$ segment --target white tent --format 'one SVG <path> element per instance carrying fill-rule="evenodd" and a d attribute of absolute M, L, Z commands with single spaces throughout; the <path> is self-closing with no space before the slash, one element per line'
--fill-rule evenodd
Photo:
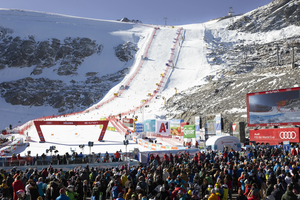
<path fill-rule="evenodd" d="M 238 138 L 231 136 L 212 136 L 214 137 L 210 137 L 206 142 L 206 148 L 208 149 L 215 150 L 219 150 L 223 151 L 225 147 L 228 150 L 232 149 L 231 148 L 236 151 L 240 151 L 241 147 L 241 144 Z"/>

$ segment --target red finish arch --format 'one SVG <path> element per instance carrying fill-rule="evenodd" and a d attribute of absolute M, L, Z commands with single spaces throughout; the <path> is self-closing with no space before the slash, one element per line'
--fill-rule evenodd
<path fill-rule="evenodd" d="M 40 126 L 43 125 L 103 125 L 103 127 L 101 131 L 100 135 L 98 139 L 98 141 L 102 141 L 106 131 L 109 122 L 108 120 L 104 120 L 102 121 L 34 121 L 34 124 L 36 128 L 38 134 L 41 142 L 45 142 L 45 138 L 44 137 Z"/>

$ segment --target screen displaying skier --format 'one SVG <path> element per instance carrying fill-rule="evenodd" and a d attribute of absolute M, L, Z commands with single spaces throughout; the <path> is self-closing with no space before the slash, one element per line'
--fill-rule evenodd
<path fill-rule="evenodd" d="M 284 89 L 277 90 L 254 93 L 247 94 L 247 116 L 248 126 L 270 126 L 291 125 L 295 125 L 300 124 L 300 103 L 299 99 L 300 87 L 296 88 Z"/>

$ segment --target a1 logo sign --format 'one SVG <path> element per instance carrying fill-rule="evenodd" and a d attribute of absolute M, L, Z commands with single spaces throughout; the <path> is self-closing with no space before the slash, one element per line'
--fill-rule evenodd
<path fill-rule="evenodd" d="M 167 135 L 171 134 L 170 133 L 170 122 L 165 120 L 156 120 L 156 127 L 157 133 Z"/>

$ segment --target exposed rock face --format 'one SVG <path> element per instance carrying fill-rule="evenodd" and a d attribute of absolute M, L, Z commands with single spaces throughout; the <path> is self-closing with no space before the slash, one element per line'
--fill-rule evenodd
<path fill-rule="evenodd" d="M 118 57 L 120 61 L 125 62 L 127 62 L 131 60 L 134 56 L 137 50 L 138 50 L 136 44 L 134 44 L 130 42 L 126 42 L 126 43 L 118 45 L 117 47 L 114 47 L 116 56 Z"/>
<path fill-rule="evenodd" d="M 73 79 L 70 86 L 60 80 L 52 80 L 45 78 L 40 78 L 36 79 L 29 77 L 15 81 L 0 83 L 0 89 L 1 97 L 4 98 L 7 103 L 11 103 L 12 105 L 35 106 L 43 106 L 47 105 L 58 109 L 59 113 L 66 113 L 83 110 L 88 107 L 98 102 L 117 82 L 121 81 L 129 69 L 126 68 L 114 74 L 100 77 L 96 77 L 94 73 L 90 73 L 88 79 L 84 82 L 77 82 Z"/>
<path fill-rule="evenodd" d="M 239 73 L 245 73 L 251 71 L 255 68 L 263 69 L 267 67 L 280 66 L 292 63 L 293 51 L 293 45 L 294 47 L 294 58 L 295 62 L 299 64 L 300 50 L 299 45 L 294 42 L 300 40 L 300 36 L 294 36 L 296 37 L 287 38 L 283 40 L 279 40 L 268 43 L 263 43 L 263 41 L 252 42 L 241 40 L 237 41 L 234 43 L 220 42 L 220 38 L 214 38 L 212 41 L 214 48 L 210 49 L 209 53 L 207 55 L 209 62 L 214 65 L 220 65 L 225 62 L 231 69 L 226 72 L 220 72 L 229 75 L 231 72 L 232 74 Z M 207 76 L 207 80 L 211 79 Z"/>
<path fill-rule="evenodd" d="M 224 128 L 225 132 L 229 132 L 230 124 L 231 122 L 242 121 L 246 122 L 247 107 L 246 98 L 246 94 L 249 93 L 264 91 L 287 88 L 300 85 L 300 79 L 299 81 L 300 72 L 298 68 L 292 69 L 284 67 L 279 68 L 275 67 L 271 68 L 266 68 L 263 70 L 254 70 L 251 72 L 233 75 L 217 80 L 211 81 L 205 85 L 193 87 L 186 91 L 179 93 L 168 100 L 165 108 L 170 112 L 169 117 L 177 119 L 184 119 L 185 121 L 194 122 L 194 116 L 201 114 L 206 115 L 221 113 L 224 120 Z"/>
<path fill-rule="evenodd" d="M 51 42 L 47 41 L 36 42 L 34 37 L 30 36 L 28 40 L 21 40 L 19 36 L 14 38 L 8 35 L 3 37 L 0 44 L 0 57 L 1 55 L 0 65 L 2 69 L 6 66 L 9 67 L 28 67 L 36 65 L 35 69 L 32 72 L 33 75 L 37 75 L 42 73 L 44 68 L 49 68 L 57 64 L 61 65 L 60 66 L 57 72 L 58 75 L 66 75 L 77 74 L 77 69 L 79 65 L 83 62 L 85 58 L 97 52 L 99 54 L 103 48 L 102 45 L 97 45 L 95 41 L 92 41 L 88 38 L 66 38 L 61 44 L 61 41 L 57 39 L 53 38 Z"/>
<path fill-rule="evenodd" d="M 133 19 L 131 20 L 130 21 L 127 17 L 123 17 L 125 18 L 119 19 L 116 21 L 127 22 L 140 23 L 142 23 L 142 21 Z"/>
<path fill-rule="evenodd" d="M 228 30 L 238 30 L 244 32 L 249 32 L 254 33 L 259 31 L 266 32 L 272 30 L 279 30 L 288 26 L 293 25 L 300 26 L 300 5 L 298 0 L 275 0 L 266 6 L 262 7 L 253 11 L 248 15 L 242 17 L 236 21 L 232 24 L 228 26 Z"/>
<path fill-rule="evenodd" d="M 35 66 L 29 77 L 14 81 L 0 83 L 0 93 L 7 103 L 14 105 L 33 106 L 43 106 L 47 105 L 57 109 L 60 114 L 83 110 L 101 100 L 108 91 L 120 81 L 121 81 L 128 71 L 128 69 L 124 68 L 117 72 L 112 74 L 107 74 L 103 76 L 99 76 L 97 72 L 86 72 L 86 81 L 80 81 L 72 80 L 70 85 L 62 80 L 51 80 L 47 78 L 33 78 L 37 75 L 42 74 L 44 69 L 56 66 L 54 70 L 58 75 L 63 76 L 78 75 L 77 71 L 86 58 L 95 54 L 100 56 L 104 46 L 89 38 L 75 38 L 67 37 L 62 41 L 58 39 L 54 38 L 43 41 L 36 41 L 35 36 L 29 36 L 25 39 L 11 36 L 12 30 L 0 27 L 0 70 L 7 68 L 22 68 Z M 135 44 L 128 42 L 115 47 L 117 57 L 123 62 L 132 60 L 137 49 Z"/>

